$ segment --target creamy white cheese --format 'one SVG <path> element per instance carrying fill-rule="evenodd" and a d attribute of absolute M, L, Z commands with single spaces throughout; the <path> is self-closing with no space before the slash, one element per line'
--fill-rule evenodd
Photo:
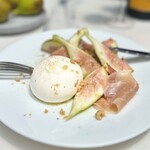
<path fill-rule="evenodd" d="M 34 68 L 31 78 L 31 80 L 30 84 L 31 90 L 36 97 L 42 101 L 47 102 L 54 103 L 58 103 L 66 101 L 70 99 L 74 96 L 77 91 L 78 86 L 81 81 L 83 80 L 83 76 L 82 71 L 79 65 L 75 63 L 72 63 L 70 59 L 66 57 L 60 56 L 51 56 L 45 59 L 39 64 Z"/>

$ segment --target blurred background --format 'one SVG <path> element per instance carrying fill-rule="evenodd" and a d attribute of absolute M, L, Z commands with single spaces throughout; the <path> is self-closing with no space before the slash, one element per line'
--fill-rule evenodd
<path fill-rule="evenodd" d="M 150 37 L 150 20 L 150 0 L 104 0 L 106 1 L 98 0 L 0 0 L 0 39 L 1 41 L 9 40 L 10 43 L 16 40 L 18 37 L 23 36 L 37 32 L 43 32 L 49 30 L 67 28 L 77 28 L 84 27 L 110 32 L 116 33 L 127 37 L 136 41 L 142 44 L 147 48 L 149 48 L 149 44 L 147 41 Z M 4 43 L 6 42 L 1 42 L 1 49 L 8 45 Z M 7 6 L 9 2 L 12 5 Z M 143 40 L 143 33 L 145 41 Z"/>
<path fill-rule="evenodd" d="M 53 3 L 53 7 L 54 9 L 49 12 L 49 16 L 50 21 L 48 27 L 48 28 L 52 29 L 63 28 L 74 28 L 87 27 L 93 29 L 101 30 L 103 31 L 116 33 L 127 37 L 128 38 L 132 39 L 142 44 L 147 48 L 149 48 L 150 46 L 147 40 L 150 39 L 150 1 L 146 0 L 104 0 L 106 1 L 100 0 L 57 0 L 57 2 Z M 131 13 L 127 12 L 130 6 L 132 9 L 132 4 L 135 9 L 137 4 L 137 16 Z M 146 11 L 140 10 L 139 6 L 142 6 L 143 10 L 146 6 L 149 7 Z M 46 3 L 49 1 L 45 1 L 45 6 L 48 10 L 49 5 Z M 145 13 L 146 17 L 143 15 L 145 17 L 140 17 L 140 13 L 144 15 Z M 142 34 L 143 35 L 144 35 L 145 42 L 144 42 Z M 139 13 L 139 18 L 138 16 Z M 143 34 L 146 33 L 148 34 Z"/>

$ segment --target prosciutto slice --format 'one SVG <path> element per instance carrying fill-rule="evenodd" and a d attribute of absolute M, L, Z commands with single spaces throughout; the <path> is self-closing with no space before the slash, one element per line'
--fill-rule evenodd
<path fill-rule="evenodd" d="M 95 104 L 95 106 L 99 109 L 104 109 L 105 111 L 112 112 L 116 112 L 116 113 L 120 111 L 134 96 L 138 90 L 139 87 L 138 84 L 131 74 L 132 73 L 122 72 L 115 72 L 108 76 L 106 85 L 104 89 L 104 96 L 98 100 Z"/>
<path fill-rule="evenodd" d="M 69 55 L 65 47 L 61 46 L 63 47 L 61 47 L 56 50 L 52 52 L 51 53 L 52 56 L 57 55 L 67 57 L 69 57 Z"/>

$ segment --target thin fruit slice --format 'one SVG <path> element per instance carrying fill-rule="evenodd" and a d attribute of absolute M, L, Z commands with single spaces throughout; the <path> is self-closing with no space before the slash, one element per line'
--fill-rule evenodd
<path fill-rule="evenodd" d="M 74 46 L 64 39 L 58 36 L 59 35 L 54 35 L 53 38 L 55 41 L 59 42 L 64 45 L 65 49 L 66 48 L 70 58 L 73 62 L 75 62 L 79 64 L 83 72 L 84 77 L 86 76 L 95 70 L 100 67 L 100 64 L 92 57 L 88 54 L 77 47 Z"/>
<path fill-rule="evenodd" d="M 52 52 L 51 53 L 52 56 L 61 56 L 68 57 L 69 59 L 69 55 L 65 47 L 63 46 L 61 47 L 56 50 Z"/>
<path fill-rule="evenodd" d="M 77 47 L 78 47 L 81 39 L 85 34 L 89 34 L 87 28 L 82 28 L 76 32 L 70 39 L 69 42 L 73 45 Z"/>
<path fill-rule="evenodd" d="M 47 40 L 42 44 L 41 49 L 43 51 L 50 53 L 52 53 L 58 49 L 62 47 L 62 43 L 61 45 L 60 43 L 55 41 L 52 39 L 48 40 Z"/>
<path fill-rule="evenodd" d="M 107 74 L 104 68 L 102 67 L 100 67 L 100 68 L 94 71 L 90 74 L 80 83 L 78 91 L 75 96 L 73 100 L 73 103 L 72 108 L 69 114 L 66 118 L 67 120 L 70 119 L 79 113 L 90 107 L 92 105 L 104 94 L 104 90 L 103 89 L 106 83 L 107 75 Z"/>
<path fill-rule="evenodd" d="M 129 65 L 124 59 L 121 59 L 107 47 L 101 43 L 99 42 L 90 35 L 88 33 L 86 36 L 92 43 L 94 47 L 95 52 L 99 59 L 101 63 L 106 69 L 109 72 L 107 73 L 111 73 L 115 71 L 119 72 L 120 71 L 130 72 L 130 74 L 133 70 Z"/>
<path fill-rule="evenodd" d="M 48 39 L 50 40 L 47 40 L 42 44 L 41 49 L 42 50 L 52 54 L 54 51 L 54 54 L 56 50 L 57 50 L 59 51 L 55 53 L 58 53 L 60 55 L 61 53 L 64 57 L 64 55 L 60 49 L 60 48 L 64 46 L 62 44 L 58 42 L 53 39 Z M 70 38 L 69 42 L 73 45 L 77 47 L 78 47 L 80 41 L 82 37 L 86 34 L 88 34 L 88 30 L 85 28 L 83 28 L 79 30 Z M 65 53 L 64 50 L 63 52 Z"/>

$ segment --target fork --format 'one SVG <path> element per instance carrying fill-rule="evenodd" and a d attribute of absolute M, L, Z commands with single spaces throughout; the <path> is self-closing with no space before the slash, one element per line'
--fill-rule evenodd
<path fill-rule="evenodd" d="M 12 62 L 8 62 L 0 61 L 0 79 L 28 79 L 30 78 L 33 71 L 33 67 L 32 67 L 25 65 L 17 63 Z"/>
<path fill-rule="evenodd" d="M 129 49 L 117 47 L 111 48 L 113 47 L 108 47 L 111 49 L 115 51 L 123 52 L 124 53 L 131 54 L 139 56 L 143 56 L 149 58 L 150 58 L 150 52 L 140 51 Z"/>

